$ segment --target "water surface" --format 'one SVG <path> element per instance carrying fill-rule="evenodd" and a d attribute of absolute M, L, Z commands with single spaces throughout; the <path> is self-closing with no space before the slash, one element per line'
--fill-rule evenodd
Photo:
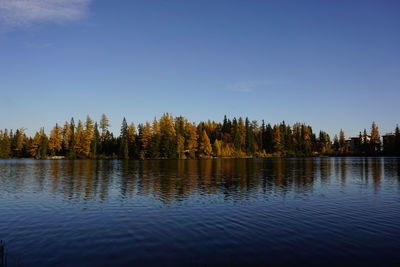
<path fill-rule="evenodd" d="M 400 158 L 307 158 L 303 159 L 183 160 L 166 160 L 127 161 L 113 160 L 96 161 L 0 160 L 0 239 L 6 241 L 9 266 L 78 266 L 157 265 L 170 266 L 205 265 L 314 264 L 337 265 L 349 264 L 400 265 Z"/>

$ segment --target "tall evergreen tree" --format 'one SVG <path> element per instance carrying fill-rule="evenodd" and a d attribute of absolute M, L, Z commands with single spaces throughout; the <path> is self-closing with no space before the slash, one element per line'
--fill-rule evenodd
<path fill-rule="evenodd" d="M 128 134 L 128 126 L 127 122 L 125 118 L 123 118 L 122 127 L 121 125 L 120 142 L 120 157 L 126 159 L 130 158 L 129 157 L 129 153 Z"/>
<path fill-rule="evenodd" d="M 372 155 L 376 155 L 380 153 L 381 147 L 380 147 L 381 145 L 379 133 L 378 127 L 375 122 L 372 122 L 371 129 L 370 148 L 370 154 Z"/>
<path fill-rule="evenodd" d="M 273 129 L 273 151 L 274 153 L 281 154 L 282 152 L 282 144 L 281 133 L 279 125 L 275 125 Z"/>

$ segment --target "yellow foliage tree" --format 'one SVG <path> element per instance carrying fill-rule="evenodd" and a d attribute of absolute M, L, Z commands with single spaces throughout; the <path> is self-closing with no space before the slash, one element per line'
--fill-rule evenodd
<path fill-rule="evenodd" d="M 62 148 L 62 144 L 61 129 L 58 125 L 59 124 L 56 124 L 51 131 L 49 141 L 48 146 L 50 150 L 53 155 L 59 152 Z"/>
<path fill-rule="evenodd" d="M 209 137 L 208 136 L 205 130 L 204 129 L 200 138 L 200 150 L 204 156 L 210 156 L 212 152 L 212 148 Z"/>

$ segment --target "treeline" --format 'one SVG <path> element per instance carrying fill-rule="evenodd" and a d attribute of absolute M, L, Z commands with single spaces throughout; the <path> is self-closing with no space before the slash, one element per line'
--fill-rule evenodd
<path fill-rule="evenodd" d="M 85 121 L 78 120 L 77 124 L 73 118 L 62 126 L 56 124 L 48 135 L 42 127 L 33 137 L 26 135 L 24 129 L 0 131 L 0 158 L 22 158 L 31 157 L 39 159 L 58 156 L 72 159 L 83 158 L 166 159 L 178 158 L 227 157 L 239 158 L 246 157 L 279 157 L 331 155 L 400 155 L 400 129 L 396 127 L 395 133 L 383 151 L 378 129 L 375 123 L 372 124 L 370 136 L 366 131 L 353 141 L 346 139 L 343 131 L 332 139 L 326 132 L 320 131 L 318 135 L 314 133 L 311 126 L 300 123 L 288 125 L 284 122 L 275 125 L 267 124 L 262 120 L 261 126 L 257 121 L 251 121 L 247 118 L 237 118 L 229 119 L 225 116 L 222 124 L 213 121 L 201 122 L 196 124 L 183 117 L 174 117 L 166 112 L 159 120 L 154 119 L 152 123 L 148 122 L 136 126 L 132 123 L 128 124 L 124 117 L 119 136 L 115 136 L 109 130 L 110 124 L 107 116 L 103 114 L 99 123 L 95 122 L 88 116 Z"/>

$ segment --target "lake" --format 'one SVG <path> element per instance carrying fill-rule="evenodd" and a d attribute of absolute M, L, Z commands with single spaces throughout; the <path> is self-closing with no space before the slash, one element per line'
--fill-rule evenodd
<path fill-rule="evenodd" d="M 140 161 L 106 160 L 54 160 L 0 160 L 0 239 L 5 241 L 9 266 L 95 266 L 152 265 L 172 266 L 205 265 L 320 264 L 328 265 L 359 264 L 400 266 L 400 158 L 295 158 L 287 159 L 150 160 Z"/>

